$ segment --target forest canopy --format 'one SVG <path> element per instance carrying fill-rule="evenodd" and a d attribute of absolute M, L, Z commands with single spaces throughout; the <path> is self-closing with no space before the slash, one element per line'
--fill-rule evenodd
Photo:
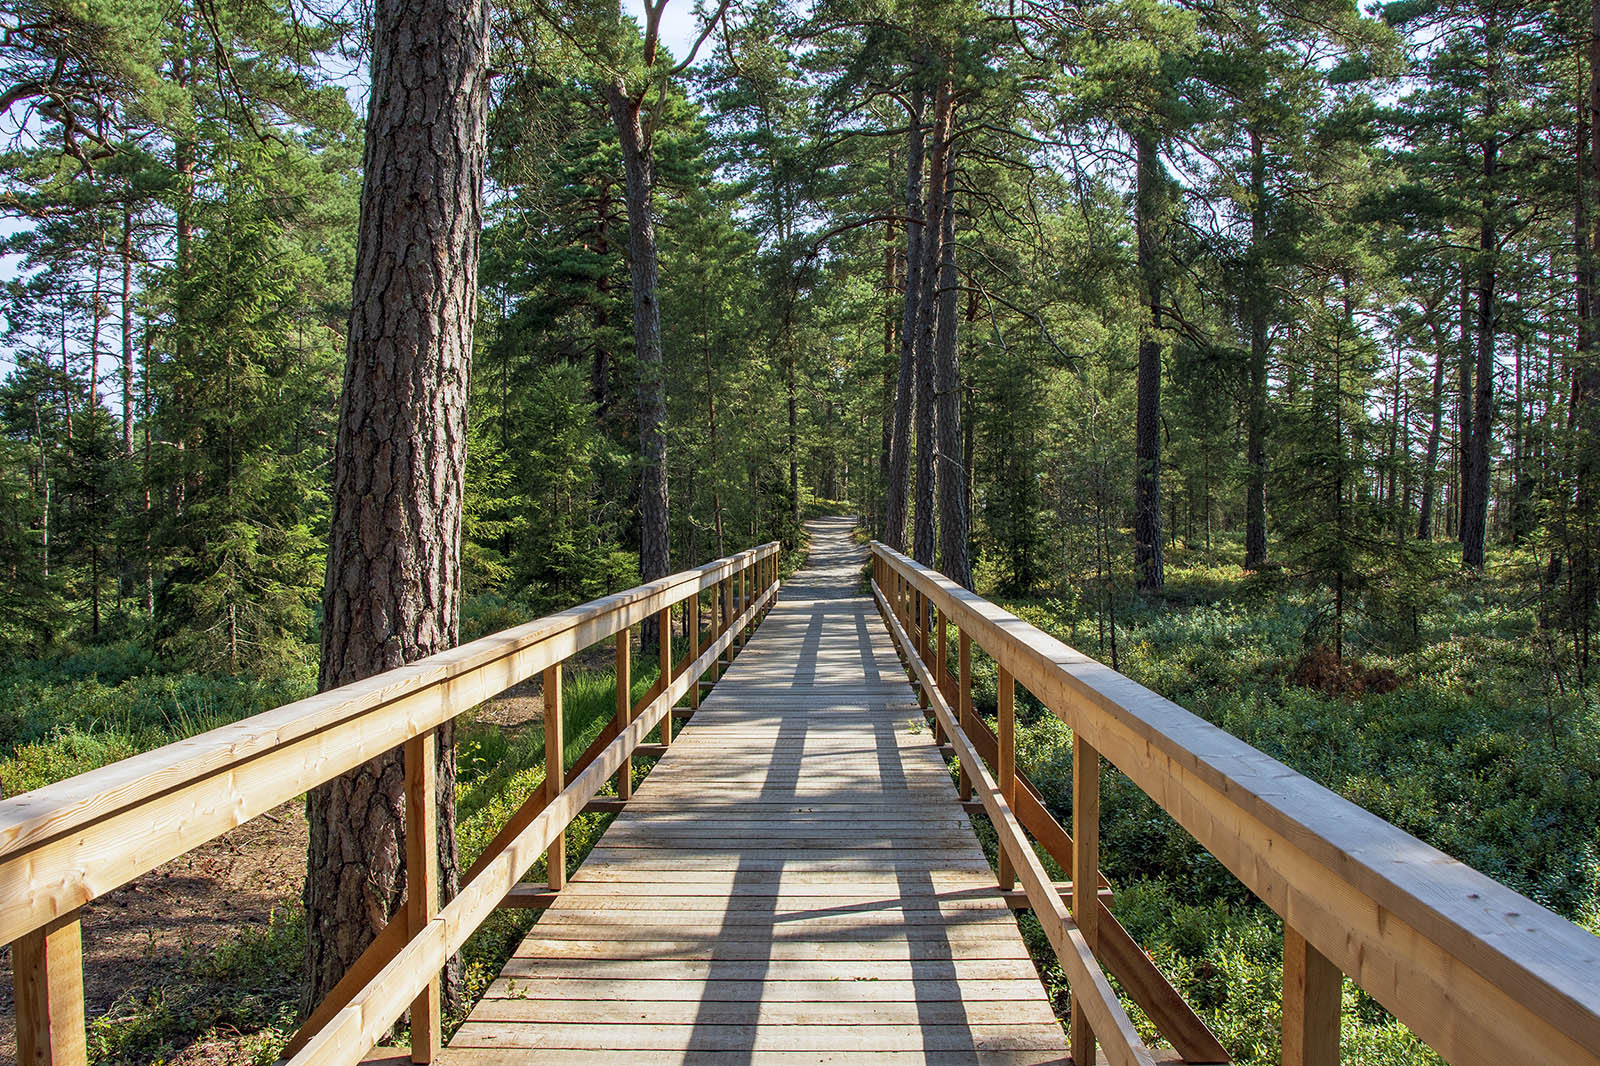
<path fill-rule="evenodd" d="M 1575 920 L 1600 924 L 1594 633 L 1600 576 L 1600 2 L 1477 0 L 720 0 L 495 0 L 486 4 L 485 101 L 481 203 L 445 258 L 463 281 L 463 475 L 437 464 L 460 496 L 439 526 L 461 529 L 439 641 L 476 637 L 776 538 L 798 552 L 808 516 L 853 513 L 865 532 L 991 598 Z M 223 721 L 362 672 L 332 668 L 342 389 L 359 368 L 360 294 L 385 268 L 361 260 L 362 213 L 385 201 L 372 176 L 374 33 L 364 6 L 309 0 L 19 0 L 0 13 L 0 645 L 14 672 L 0 672 L 0 790 L 15 791 L 193 730 L 177 710 L 146 731 L 141 714 L 179 699 L 131 687 L 91 721 L 52 710 L 76 685 L 204 687 Z M 1194 883 L 1138 882 L 1129 923 L 1168 943 L 1189 995 L 1218 982 L 1183 945 L 1187 922 L 1234 937 L 1236 979 L 1261 924 L 1215 867 L 1140 820 L 1136 800 L 1104 830 L 1112 877 L 1193 863 Z M 1415 1061 L 1373 1004 L 1354 1006 L 1372 1061 Z M 1253 1004 L 1201 1003 L 1248 1062 Z M 120 724 L 119 744 L 72 763 L 63 735 Z M 1024 722 L 1038 781 L 1051 781 L 1055 722 Z M 38 743 L 62 762 L 37 773 L 20 753 Z"/>

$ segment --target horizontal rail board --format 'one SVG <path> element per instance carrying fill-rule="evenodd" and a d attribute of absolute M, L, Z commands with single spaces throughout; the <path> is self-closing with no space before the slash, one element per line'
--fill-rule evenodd
<path fill-rule="evenodd" d="M 489 636 L 352 685 L 344 686 L 0 802 L 0 944 L 8 943 L 302 793 L 437 726 L 478 703 L 604 639 L 779 553 L 775 542 Z"/>
<path fill-rule="evenodd" d="M 1384 821 L 1188 711 L 887 547 L 874 542 L 873 551 L 889 570 L 926 598 L 1156 802 L 1259 897 L 1455 1066 L 1533 1061 L 1600 1066 L 1600 938 Z"/>

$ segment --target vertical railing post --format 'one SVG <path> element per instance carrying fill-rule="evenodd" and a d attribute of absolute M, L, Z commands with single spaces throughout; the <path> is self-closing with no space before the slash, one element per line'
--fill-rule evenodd
<path fill-rule="evenodd" d="M 1098 948 L 1098 920 L 1100 769 L 1098 752 L 1075 732 L 1073 754 L 1073 828 L 1072 915 L 1091 952 Z M 1074 993 L 1071 998 L 1071 1052 L 1075 1066 L 1093 1066 L 1095 1059 L 1094 1034 L 1082 1010 L 1079 997 Z"/>
<path fill-rule="evenodd" d="M 437 731 L 431 729 L 405 743 L 402 756 L 405 779 L 406 918 L 411 939 L 421 935 L 437 914 L 439 897 L 437 763 Z M 411 1055 L 413 1063 L 431 1063 L 442 1045 L 440 975 L 435 972 L 410 1009 Z M 545 711 L 548 718 L 548 694 Z"/>
<path fill-rule="evenodd" d="M 1337 1066 L 1340 1054 L 1340 1024 L 1342 976 L 1336 965 L 1311 946 L 1299 932 L 1286 921 L 1284 939 L 1282 1066 Z"/>
<path fill-rule="evenodd" d="M 688 662 L 692 671 L 700 655 L 700 594 L 698 590 L 687 600 L 687 623 L 689 647 Z M 690 709 L 698 709 L 700 702 L 700 673 L 694 673 L 689 691 Z"/>
<path fill-rule="evenodd" d="M 1016 793 L 1015 749 L 1015 715 L 1014 711 L 1015 685 L 1013 675 L 1003 664 L 998 667 L 997 698 L 997 752 L 996 767 L 998 788 L 1010 811 L 1015 811 Z M 1003 846 L 999 852 L 998 872 L 999 888 L 1010 891 L 1015 885 L 1014 865 Z"/>
<path fill-rule="evenodd" d="M 970 737 L 973 733 L 971 682 L 971 642 L 969 634 L 958 626 L 959 714 L 959 724 L 963 733 Z M 960 770 L 959 780 L 961 797 L 964 801 L 972 799 L 972 785 L 968 769 L 964 764 Z"/>
<path fill-rule="evenodd" d="M 926 623 L 927 601 L 918 590 L 913 596 L 917 618 L 915 626 L 910 632 L 914 645 L 916 657 L 925 664 L 930 656 L 928 648 L 928 635 Z M 930 694 L 919 682 L 916 687 L 919 707 L 926 708 L 930 707 Z"/>
<path fill-rule="evenodd" d="M 673 679 L 671 644 L 671 606 L 667 605 L 658 612 L 659 648 L 659 688 L 662 693 L 666 692 Z M 660 742 L 664 745 L 670 745 L 672 740 L 672 709 L 670 705 L 662 718 L 660 726 Z"/>
<path fill-rule="evenodd" d="M 87 1056 L 82 970 L 81 924 L 76 909 L 23 936 L 11 945 L 19 1066 L 84 1066 Z"/>
<path fill-rule="evenodd" d="M 948 616 L 941 612 L 936 619 L 936 646 L 935 651 L 936 661 L 933 671 L 936 683 L 947 704 L 951 702 L 951 680 L 948 667 Z"/>
<path fill-rule="evenodd" d="M 616 694 L 616 719 L 619 732 L 630 724 L 632 707 L 631 690 L 631 628 L 625 627 L 617 633 L 615 654 Z M 617 789 L 619 798 L 625 801 L 631 799 L 633 762 L 630 753 L 623 761 L 617 772 Z"/>
<path fill-rule="evenodd" d="M 547 667 L 543 674 L 546 794 L 552 803 L 565 786 L 564 737 L 564 707 L 561 663 Z M 556 835 L 546 853 L 546 860 L 549 888 L 555 891 L 565 887 L 566 841 L 564 829 Z"/>

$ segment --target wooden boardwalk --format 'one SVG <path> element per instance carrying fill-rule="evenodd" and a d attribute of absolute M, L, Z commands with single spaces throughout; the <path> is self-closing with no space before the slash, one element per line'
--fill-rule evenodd
<path fill-rule="evenodd" d="M 810 567 L 785 585 L 779 603 L 526 940 L 456 1035 L 442 1062 L 464 1066 L 684 1063 L 756 1066 L 814 1063 L 1028 1065 L 1066 1062 L 1065 1038 L 966 817 L 872 600 L 856 593 L 865 551 L 851 543 L 847 519 L 815 523 Z"/>

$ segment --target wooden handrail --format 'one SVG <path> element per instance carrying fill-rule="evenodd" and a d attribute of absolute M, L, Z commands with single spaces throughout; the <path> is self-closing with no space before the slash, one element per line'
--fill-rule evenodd
<path fill-rule="evenodd" d="M 907 615 L 899 611 L 874 581 L 874 590 L 893 638 L 907 653 L 907 660 L 930 707 L 960 759 L 963 779 L 976 793 L 995 829 L 999 844 L 1059 959 L 1073 993 L 1074 1022 L 1081 1025 L 1086 1018 L 1113 1066 L 1154 1066 L 1156 1059 L 1146 1047 L 1099 966 L 1089 944 L 1023 832 L 1001 788 L 983 762 L 959 720 L 961 703 L 954 710 L 936 683 L 935 676 L 919 650 L 926 642 L 906 628 Z M 1073 1060 L 1093 1065 L 1093 1054 L 1075 1046 Z M 908 616 L 914 621 L 920 605 Z"/>
<path fill-rule="evenodd" d="M 465 644 L 381 675 L 317 695 L 28 793 L 0 801 L 0 943 L 18 943 L 16 958 L 39 960 L 40 973 L 18 969 L 19 1040 L 41 1062 L 75 1063 L 83 1060 L 81 968 L 75 952 L 78 908 L 103 894 L 378 755 L 423 738 L 459 714 L 536 673 L 553 669 L 581 650 L 653 616 L 668 618 L 674 605 L 731 580 L 759 573 L 763 593 L 736 622 L 748 626 L 776 594 L 778 545 L 774 542 Z M 609 766 L 600 783 L 684 693 L 734 638 L 726 633 L 654 699 L 645 715 L 619 731 L 593 762 Z M 418 924 L 406 946 L 435 936 L 442 920 L 462 912 L 453 901 L 422 925 L 424 907 L 397 917 L 401 927 Z M 591 764 L 548 807 L 566 812 L 581 781 L 586 789 L 596 779 Z M 512 843 L 522 842 L 551 813 L 533 818 Z M 472 882 L 479 895 L 496 891 L 499 878 Z M 569 815 L 539 850 L 564 831 Z M 426 988 L 410 990 L 403 1007 Z"/>
<path fill-rule="evenodd" d="M 1346 973 L 1454 1066 L 1532 1062 L 1600 1066 L 1600 940 L 1549 910 L 1422 842 L 1158 695 L 884 545 L 873 543 L 875 583 L 890 615 L 900 587 L 926 598 L 1100 754 L 1132 780 L 1286 922 L 1290 964 L 1286 971 L 1286 1062 L 1328 1061 L 1328 1039 L 1337 1058 L 1336 990 L 1338 973 Z"/>

